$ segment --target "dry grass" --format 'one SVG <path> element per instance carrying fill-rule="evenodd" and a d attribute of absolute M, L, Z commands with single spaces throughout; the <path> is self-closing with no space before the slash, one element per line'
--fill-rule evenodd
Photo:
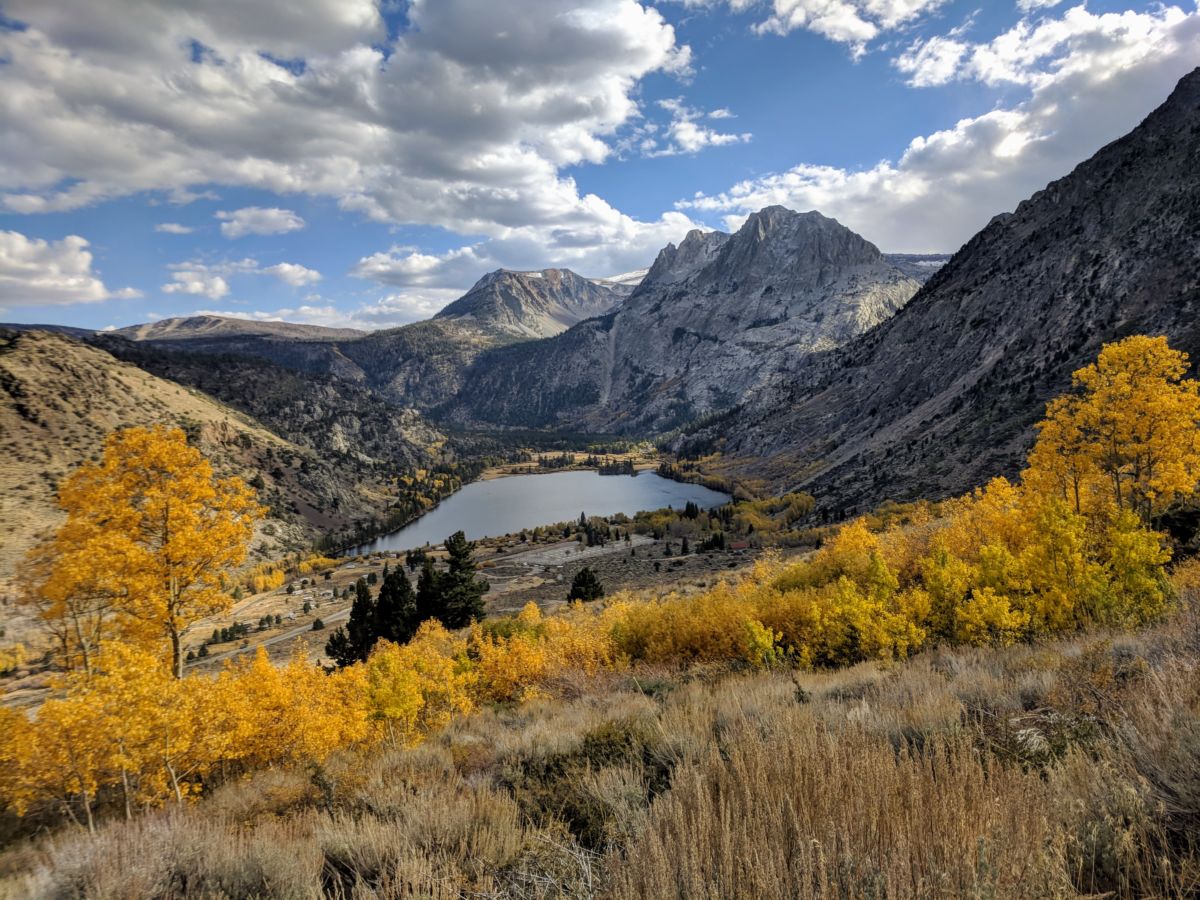
<path fill-rule="evenodd" d="M 997 650 L 938 650 L 890 667 L 869 663 L 834 672 L 738 672 L 719 667 L 644 668 L 562 686 L 566 697 L 489 708 L 455 722 L 418 749 L 336 757 L 320 771 L 272 771 L 223 787 L 186 810 L 108 824 L 96 838 L 66 831 L 0 853 L 0 896 L 29 897 L 806 897 L 1177 897 L 1200 891 L 1200 679 L 1197 667 L 1200 620 L 1187 611 L 1168 624 L 1137 635 L 1103 635 Z"/>

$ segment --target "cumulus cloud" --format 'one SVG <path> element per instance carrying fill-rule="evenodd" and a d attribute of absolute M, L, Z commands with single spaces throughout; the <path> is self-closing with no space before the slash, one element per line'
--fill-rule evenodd
<path fill-rule="evenodd" d="M 0 99 L 0 195 L 9 210 L 30 213 L 73 208 L 150 189 L 184 200 L 206 185 L 226 185 L 335 198 L 342 208 L 383 222 L 428 225 L 499 240 L 540 240 L 544 265 L 558 245 L 607 245 L 638 236 L 659 227 L 623 215 L 596 196 L 582 194 L 563 168 L 608 159 L 618 132 L 638 116 L 638 82 L 649 73 L 686 74 L 691 54 L 659 12 L 634 0 L 412 0 L 405 9 L 409 27 L 389 37 L 371 0 L 263 0 L 248 7 L 233 0 L 184 0 L 167 8 L 147 0 L 55 0 L 10 0 L 4 14 L 29 26 L 0 31 L 6 85 Z M 221 222 L 226 236 L 256 232 L 231 217 Z"/>
<path fill-rule="evenodd" d="M 682 98 L 658 100 L 658 105 L 669 113 L 671 118 L 663 133 L 665 144 L 660 144 L 658 140 L 648 135 L 640 145 L 642 152 L 650 156 L 664 156 L 684 154 L 694 154 L 708 147 L 749 142 L 752 138 L 751 133 L 736 133 L 722 132 L 703 124 L 703 119 L 733 119 L 733 114 L 727 109 L 720 109 L 708 112 L 685 105 Z"/>
<path fill-rule="evenodd" d="M 239 260 L 214 263 L 191 261 L 168 265 L 172 280 L 161 287 L 163 293 L 205 296 L 215 300 L 227 296 L 231 290 L 229 279 L 239 275 L 270 275 L 293 287 L 301 287 L 317 283 L 322 277 L 320 272 L 296 263 L 283 262 L 263 267 L 254 259 L 247 258 Z"/>
<path fill-rule="evenodd" d="M 171 275 L 172 281 L 161 286 L 162 293 L 173 294 L 200 295 L 213 299 L 219 299 L 229 294 L 230 290 L 228 283 L 223 276 L 214 273 L 202 265 L 181 265 L 174 268 Z"/>
<path fill-rule="evenodd" d="M 302 229 L 306 225 L 305 220 L 291 210 L 276 208 L 248 207 L 232 211 L 218 211 L 214 216 L 223 222 L 220 227 L 222 235 L 233 240 L 248 235 L 269 235 L 286 233 Z"/>
<path fill-rule="evenodd" d="M 944 4 L 947 0 L 769 0 L 681 0 L 687 6 L 711 6 L 725 3 L 735 12 L 764 9 L 753 26 L 755 32 L 783 35 L 802 29 L 815 33 L 833 41 L 849 45 L 854 55 L 858 56 L 865 52 L 867 44 L 883 33 L 902 27 Z"/>
<path fill-rule="evenodd" d="M 1133 127 L 1170 93 L 1176 82 L 1196 65 L 1195 48 L 1200 40 L 1200 15 L 1165 6 L 1142 14 L 1094 15 L 1079 6 L 1058 19 L 1016 28 L 984 46 L 990 49 L 970 71 L 978 80 L 1015 82 L 1028 87 L 1026 100 L 960 122 L 945 130 L 913 139 L 902 156 L 860 171 L 810 164 L 736 184 L 719 195 L 701 195 L 679 204 L 682 210 L 723 215 L 726 227 L 736 227 L 749 212 L 776 203 L 799 209 L 819 209 L 891 251 L 936 251 L 956 249 L 995 214 L 1008 209 Z M 1001 73 L 992 64 L 1005 46 L 1014 48 Z"/>
<path fill-rule="evenodd" d="M 285 283 L 294 287 L 299 287 L 313 284 L 321 280 L 321 273 L 299 264 L 283 262 L 263 268 L 262 272 L 276 277 Z"/>
<path fill-rule="evenodd" d="M 1066 11 L 1060 18 L 1043 18 L 1035 22 L 1025 19 L 989 42 L 966 43 L 956 37 L 935 37 L 915 44 L 895 61 L 898 69 L 910 76 L 910 84 L 923 87 L 944 84 L 954 79 L 976 80 L 991 86 L 1012 85 L 1028 86 L 1049 85 L 1077 72 L 1098 75 L 1119 72 L 1143 61 L 1165 41 L 1171 44 L 1173 28 L 1196 16 L 1176 7 L 1160 7 L 1145 13 L 1131 12 L 1093 14 L 1082 4 Z"/>
<path fill-rule="evenodd" d="M 69 235 L 57 241 L 30 238 L 18 231 L 0 231 L 0 307 L 92 303 L 112 299 L 130 299 L 142 295 L 132 287 L 111 291 L 92 267 L 93 258 L 87 240 L 77 235 Z"/>
<path fill-rule="evenodd" d="M 155 226 L 155 232 L 177 235 L 184 235 L 193 233 L 194 229 L 179 223 L 171 223 L 160 223 Z"/>

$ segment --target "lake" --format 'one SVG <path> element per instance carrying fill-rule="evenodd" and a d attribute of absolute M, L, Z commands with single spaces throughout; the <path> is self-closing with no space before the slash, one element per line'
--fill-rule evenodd
<path fill-rule="evenodd" d="M 595 471 L 572 471 L 547 474 L 518 475 L 470 483 L 441 503 L 437 508 L 401 529 L 378 538 L 351 551 L 351 555 L 383 551 L 400 551 L 443 542 L 450 535 L 462 529 L 469 540 L 501 535 L 565 521 L 577 521 L 582 511 L 589 516 L 607 516 L 670 507 L 681 508 L 690 501 L 706 509 L 728 502 L 728 495 L 702 486 L 674 481 L 648 471 L 634 475 L 601 475 Z"/>

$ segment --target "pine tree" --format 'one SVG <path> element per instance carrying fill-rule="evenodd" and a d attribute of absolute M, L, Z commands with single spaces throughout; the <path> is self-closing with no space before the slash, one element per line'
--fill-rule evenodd
<path fill-rule="evenodd" d="M 589 567 L 584 567 L 574 576 L 568 597 L 569 601 L 579 600 L 587 602 L 599 599 L 604 596 L 604 589 L 595 572 Z"/>
<path fill-rule="evenodd" d="M 419 624 L 417 600 L 410 581 L 401 568 L 384 575 L 376 605 L 377 639 L 382 639 L 397 643 L 407 643 L 414 635 Z"/>
<path fill-rule="evenodd" d="M 344 628 L 338 628 L 330 638 L 326 646 L 326 653 L 340 667 L 347 666 L 367 658 L 375 642 L 378 628 L 377 619 L 377 608 L 365 580 L 361 578 L 355 583 L 355 597 L 352 603 L 349 620 Z"/>
<path fill-rule="evenodd" d="M 490 588 L 487 581 L 476 577 L 476 568 L 473 556 L 475 544 L 467 541 L 463 532 L 459 531 L 446 540 L 445 545 L 449 556 L 447 572 L 439 579 L 442 613 L 440 618 L 447 629 L 456 629 L 464 627 L 483 618 L 485 611 L 483 595 Z"/>
<path fill-rule="evenodd" d="M 417 580 L 416 605 L 418 622 L 422 622 L 432 619 L 442 619 L 442 607 L 441 586 L 442 576 L 434 567 L 432 559 L 426 556 L 421 563 L 421 570 Z"/>

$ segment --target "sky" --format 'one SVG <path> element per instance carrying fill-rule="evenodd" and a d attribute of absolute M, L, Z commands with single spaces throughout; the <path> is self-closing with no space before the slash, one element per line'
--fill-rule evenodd
<path fill-rule="evenodd" d="M 1139 123 L 1200 60 L 1200 13 L 1195 2 L 1152 3 L 1106 0 L 451 0 L 0 0 L 0 321 L 54 323 L 101 329 L 201 313 L 376 329 L 427 318 L 494 268 L 566 267 L 593 278 L 649 266 L 659 249 L 695 228 L 735 230 L 749 213 L 773 203 L 832 216 L 889 252 L 953 252 L 988 222 Z"/>

